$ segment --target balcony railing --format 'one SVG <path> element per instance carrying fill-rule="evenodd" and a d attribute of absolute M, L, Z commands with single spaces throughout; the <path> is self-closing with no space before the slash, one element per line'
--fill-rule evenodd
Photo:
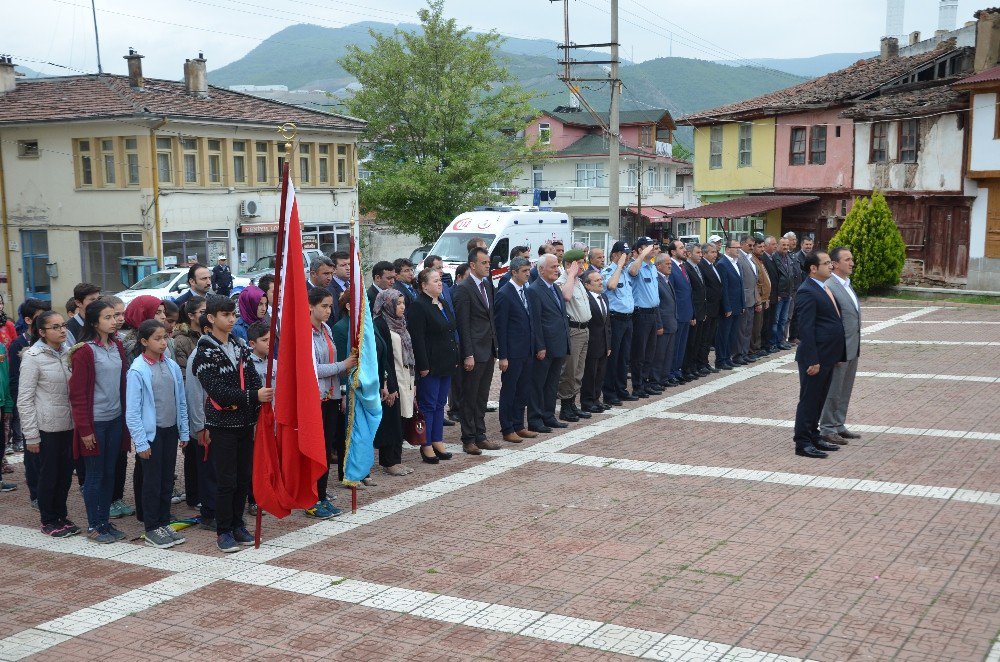
<path fill-rule="evenodd" d="M 543 204 L 566 205 L 574 203 L 596 201 L 606 201 L 609 196 L 609 187 L 593 187 L 566 186 L 547 189 L 557 193 L 554 201 L 542 201 Z M 641 189 L 641 198 L 644 204 L 682 206 L 684 202 L 684 187 L 658 186 L 648 186 L 644 184 Z M 620 189 L 620 198 L 621 204 L 626 205 L 635 202 L 638 187 L 634 186 L 622 185 Z M 528 192 L 518 195 L 518 204 L 531 204 L 534 193 Z"/>

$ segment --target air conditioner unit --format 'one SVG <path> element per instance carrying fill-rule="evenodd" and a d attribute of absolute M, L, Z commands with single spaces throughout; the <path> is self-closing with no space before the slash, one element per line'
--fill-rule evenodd
<path fill-rule="evenodd" d="M 246 218 L 259 217 L 259 205 L 257 201 L 251 200 L 245 200 L 240 203 L 239 213 L 241 217 Z"/>

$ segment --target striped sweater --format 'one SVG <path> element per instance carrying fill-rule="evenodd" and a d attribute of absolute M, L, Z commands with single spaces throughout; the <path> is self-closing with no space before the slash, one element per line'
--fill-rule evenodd
<path fill-rule="evenodd" d="M 260 405 L 257 394 L 262 385 L 259 375 L 253 364 L 249 347 L 233 335 L 229 335 L 229 342 L 234 345 L 239 360 L 236 365 L 231 361 L 216 338 L 209 333 L 199 339 L 193 363 L 192 370 L 204 389 L 209 400 L 205 405 L 205 422 L 208 427 L 221 427 L 228 428 L 252 426 L 256 424 Z M 243 385 L 241 389 L 239 367 L 240 362 L 243 366 Z"/>

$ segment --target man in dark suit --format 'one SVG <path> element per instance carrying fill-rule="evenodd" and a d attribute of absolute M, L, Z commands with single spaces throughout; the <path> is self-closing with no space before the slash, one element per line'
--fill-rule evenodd
<path fill-rule="evenodd" d="M 699 334 L 700 342 L 698 349 L 697 363 L 700 374 L 705 375 L 715 372 L 719 372 L 719 368 L 713 367 L 709 362 L 708 356 L 716 337 L 720 318 L 729 315 L 730 311 L 723 295 L 723 286 L 721 274 L 715 265 L 719 256 L 718 248 L 714 243 L 710 242 L 702 245 L 702 259 L 698 266 L 705 284 L 706 305 L 703 332 Z"/>
<path fill-rule="evenodd" d="M 529 260 L 529 268 L 530 266 L 530 249 L 526 246 L 516 246 L 510 250 L 510 259 L 511 263 L 516 257 L 522 257 Z M 508 263 L 508 271 L 502 275 L 497 285 L 497 289 L 498 291 L 504 287 L 511 279 L 511 269 Z"/>
<path fill-rule="evenodd" d="M 657 280 L 659 295 L 659 303 L 658 310 L 659 320 L 653 364 L 653 378 L 663 387 L 674 387 L 681 383 L 670 376 L 675 350 L 675 342 L 678 325 L 676 315 L 676 305 L 674 289 L 669 279 L 673 266 L 671 259 L 665 254 L 661 253 L 655 258 L 655 267 L 657 271 Z"/>
<path fill-rule="evenodd" d="M 696 244 L 688 244 L 685 248 L 687 255 L 687 261 L 682 265 L 690 283 L 695 325 L 690 328 L 685 353 L 683 368 L 683 373 L 690 381 L 702 377 L 698 360 L 698 354 L 705 329 L 707 302 L 706 287 L 702 273 L 698 266 L 702 260 L 702 248 Z"/>
<path fill-rule="evenodd" d="M 337 251 L 330 254 L 330 258 L 334 264 L 334 271 L 333 276 L 327 288 L 334 297 L 334 305 L 328 323 L 331 327 L 339 320 L 339 307 L 337 304 L 341 295 L 347 289 L 350 279 L 350 257 L 346 251 Z"/>
<path fill-rule="evenodd" d="M 678 324 L 675 341 L 675 349 L 671 366 L 669 376 L 679 382 L 685 383 L 692 381 L 683 374 L 684 358 L 687 347 L 687 338 L 695 323 L 694 316 L 694 309 L 690 279 L 683 267 L 683 263 L 686 258 L 686 251 L 682 242 L 676 240 L 670 243 L 669 254 L 673 264 L 669 279 L 674 291 L 676 307 L 676 316 Z"/>
<path fill-rule="evenodd" d="M 396 279 L 393 287 L 403 295 L 407 308 L 411 302 L 416 300 L 417 292 L 414 284 L 415 280 L 414 266 L 413 262 L 406 258 L 397 258 L 393 264 L 396 275 Z"/>
<path fill-rule="evenodd" d="M 608 358 L 610 354 L 610 305 L 604 290 L 603 278 L 598 268 L 587 272 L 581 277 L 590 299 L 591 318 L 588 324 L 589 335 L 586 360 L 580 394 L 582 410 L 592 413 L 599 413 L 611 408 L 611 404 L 601 404 L 602 389 Z"/>
<path fill-rule="evenodd" d="M 463 448 L 466 453 L 477 455 L 484 449 L 495 450 L 500 448 L 500 443 L 488 441 L 486 437 L 485 414 L 497 351 L 496 333 L 494 323 L 494 294 L 490 270 L 489 253 L 483 248 L 473 248 L 468 257 L 469 272 L 467 278 L 454 288 L 453 294 L 459 335 L 460 357 L 463 368 L 461 375 L 461 405 L 459 415 Z"/>
<path fill-rule="evenodd" d="M 758 301 L 757 291 L 758 275 L 758 270 L 752 259 L 752 250 L 756 240 L 748 234 L 738 246 L 737 257 L 737 269 L 741 277 L 744 298 L 742 314 L 739 323 L 734 362 L 741 365 L 746 365 L 757 360 L 750 352 L 753 324 Z"/>
<path fill-rule="evenodd" d="M 726 249 L 726 254 L 718 259 L 715 265 L 722 279 L 723 287 L 723 305 L 730 310 L 730 314 L 721 317 L 715 341 L 716 353 L 716 367 L 725 370 L 732 370 L 735 366 L 733 359 L 736 349 L 736 339 L 744 304 L 743 284 L 737 265 L 737 255 L 740 247 L 736 240 L 730 240 Z"/>
<path fill-rule="evenodd" d="M 832 261 L 826 252 L 814 252 L 807 255 L 803 263 L 806 276 L 796 293 L 796 311 L 800 343 L 796 352 L 800 382 L 800 395 L 795 417 L 794 438 L 796 455 L 813 458 L 826 458 L 827 452 L 839 450 L 839 446 L 821 438 L 819 428 L 820 416 L 829 391 L 834 367 L 839 363 L 846 361 L 845 329 L 833 293 L 827 289 L 826 282 L 832 274 Z"/>
<path fill-rule="evenodd" d="M 373 283 L 367 290 L 367 296 L 370 308 L 373 308 L 375 300 L 380 292 L 392 288 L 395 282 L 395 269 L 392 263 L 387 261 L 379 261 L 374 266 L 372 272 Z"/>
<path fill-rule="evenodd" d="M 529 277 L 530 263 L 526 257 L 514 257 L 510 263 L 508 273 L 510 277 L 507 284 L 497 290 L 495 301 L 495 321 L 501 384 L 499 399 L 499 421 L 504 440 L 513 443 L 520 443 L 523 438 L 534 438 L 538 434 L 527 430 L 525 423 L 525 412 L 531 387 L 532 364 L 533 360 L 531 343 L 532 335 L 532 320 L 529 314 L 525 288 Z"/>
<path fill-rule="evenodd" d="M 533 367 L 533 393 L 529 401 L 529 430 L 535 432 L 551 432 L 553 428 L 564 428 L 569 426 L 557 420 L 555 412 L 557 389 L 565 358 L 569 351 L 569 331 L 562 292 L 554 285 L 559 275 L 558 259 L 552 253 L 541 256 L 536 266 L 539 276 L 528 288 L 528 302 L 532 319 L 533 345 L 535 360 Z"/>
<path fill-rule="evenodd" d="M 776 252 L 778 247 L 777 240 L 774 236 L 767 236 L 765 240 L 761 260 L 768 275 L 770 284 L 768 305 L 764 311 L 761 338 L 762 336 L 762 351 L 769 354 L 777 352 L 780 348 L 775 345 L 772 340 L 772 330 L 775 323 L 779 295 L 778 288 L 780 274 L 776 256 Z"/>
<path fill-rule="evenodd" d="M 334 272 L 334 264 L 332 260 L 324 255 L 317 255 L 311 259 L 309 266 L 309 275 L 306 283 L 308 291 L 317 287 L 327 289 L 332 280 Z"/>

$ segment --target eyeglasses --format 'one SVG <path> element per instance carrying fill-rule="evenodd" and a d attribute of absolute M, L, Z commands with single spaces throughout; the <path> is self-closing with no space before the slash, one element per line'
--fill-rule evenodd
<path fill-rule="evenodd" d="M 54 325 L 42 328 L 45 330 L 53 331 L 56 330 L 64 329 L 68 328 L 68 324 L 64 323 L 60 325 Z"/>

